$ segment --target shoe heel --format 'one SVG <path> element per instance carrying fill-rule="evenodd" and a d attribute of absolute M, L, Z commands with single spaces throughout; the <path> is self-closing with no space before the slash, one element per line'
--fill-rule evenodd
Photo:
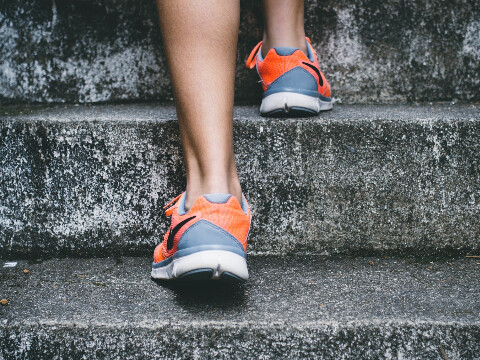
<path fill-rule="evenodd" d="M 323 99 L 320 98 L 292 92 L 281 92 L 269 95 L 263 98 L 260 109 L 261 114 L 265 116 L 307 116 L 318 115 L 320 111 L 330 110 L 333 106 L 333 102 L 327 98 Z"/>
<path fill-rule="evenodd" d="M 249 277 L 246 259 L 239 255 L 228 251 L 216 250 L 199 252 L 179 258 L 173 261 L 172 277 L 176 278 L 187 279 L 220 280 L 227 281 L 235 279 L 237 281 L 246 281 Z"/>

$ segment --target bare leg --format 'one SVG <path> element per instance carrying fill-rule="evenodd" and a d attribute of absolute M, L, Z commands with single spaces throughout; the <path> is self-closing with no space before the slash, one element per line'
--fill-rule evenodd
<path fill-rule="evenodd" d="M 262 55 L 265 56 L 272 47 L 295 47 L 299 48 L 306 53 L 306 46 L 304 26 L 304 0 L 264 0 L 264 7 L 265 25 L 262 49 Z"/>
<path fill-rule="evenodd" d="M 234 161 L 233 150 L 233 108 L 235 69 L 240 9 L 239 0 L 157 0 L 161 26 L 173 85 L 179 123 L 187 170 L 187 192 L 186 207 L 190 207 L 198 196 L 207 193 L 229 193 L 241 200 L 241 188 Z"/>

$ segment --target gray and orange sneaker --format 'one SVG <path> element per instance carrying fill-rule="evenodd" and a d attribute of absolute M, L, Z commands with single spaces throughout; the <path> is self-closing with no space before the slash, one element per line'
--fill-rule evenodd
<path fill-rule="evenodd" d="M 294 116 L 306 116 L 317 115 L 321 111 L 332 109 L 333 105 L 330 86 L 319 68 L 317 56 L 308 38 L 306 38 L 307 46 L 307 55 L 300 48 L 288 47 L 275 47 L 269 50 L 264 59 L 261 51 L 262 41 L 257 44 L 247 59 L 246 66 L 250 69 L 256 68 L 261 80 L 264 93 L 260 109 L 261 114 L 267 116 L 289 115 Z"/>
<path fill-rule="evenodd" d="M 235 196 L 228 194 L 206 194 L 196 199 L 190 210 L 186 211 L 185 206 L 186 193 L 182 193 L 165 207 L 167 216 L 171 216 L 171 226 L 164 236 L 163 242 L 155 248 L 151 274 L 152 278 L 165 280 L 172 279 L 241 281 L 248 280 L 248 272 L 246 258 L 247 238 L 250 226 L 251 212 L 248 204 L 243 194 L 241 205 Z"/>

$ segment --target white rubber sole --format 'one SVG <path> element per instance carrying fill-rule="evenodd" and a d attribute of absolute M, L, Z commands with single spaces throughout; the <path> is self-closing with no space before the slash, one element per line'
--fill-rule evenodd
<path fill-rule="evenodd" d="M 211 271 L 211 280 L 217 280 L 221 278 L 223 273 L 227 273 L 230 277 L 231 275 L 245 281 L 249 276 L 245 258 L 239 255 L 229 251 L 217 250 L 209 250 L 195 253 L 175 259 L 169 264 L 163 267 L 157 268 L 152 268 L 151 277 L 155 279 L 169 280 L 170 279 L 181 278 L 182 276 L 195 271 Z"/>
<path fill-rule="evenodd" d="M 260 107 L 260 111 L 263 115 L 280 112 L 287 114 L 292 110 L 306 110 L 310 112 L 318 114 L 321 111 L 329 110 L 333 108 L 333 101 L 324 101 L 319 98 L 314 97 L 302 94 L 287 92 L 280 92 L 268 96 L 263 99 Z"/>

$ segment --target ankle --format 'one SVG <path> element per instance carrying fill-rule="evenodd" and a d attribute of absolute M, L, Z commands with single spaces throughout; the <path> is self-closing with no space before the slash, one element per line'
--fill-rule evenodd
<path fill-rule="evenodd" d="M 277 47 L 291 47 L 298 48 L 307 55 L 307 45 L 305 35 L 303 31 L 298 34 L 290 34 L 282 36 L 270 36 L 266 33 L 264 33 L 262 46 L 261 53 L 264 58 L 272 48 Z"/>
<path fill-rule="evenodd" d="M 240 204 L 242 200 L 242 192 L 240 183 L 237 177 L 233 179 L 224 179 L 224 180 L 216 178 L 202 181 L 187 181 L 186 196 L 185 208 L 188 210 L 190 209 L 197 198 L 205 194 L 221 193 L 222 194 L 231 194 L 236 197 Z"/>

